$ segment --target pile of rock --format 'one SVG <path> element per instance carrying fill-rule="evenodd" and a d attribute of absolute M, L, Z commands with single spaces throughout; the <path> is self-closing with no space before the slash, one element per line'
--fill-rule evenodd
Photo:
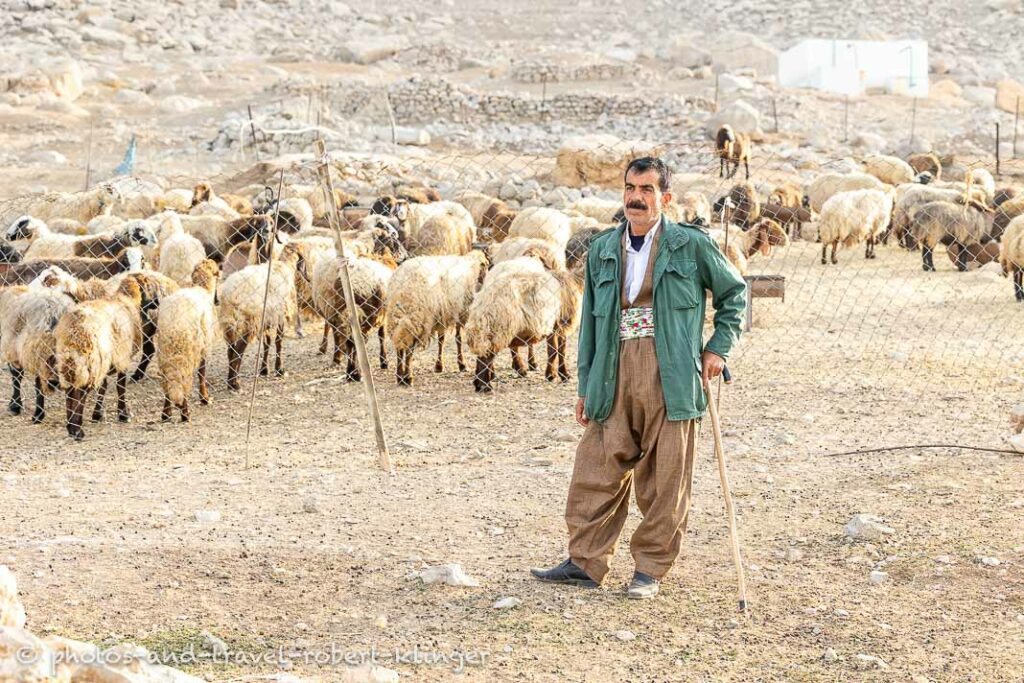
<path fill-rule="evenodd" d="M 553 179 L 557 184 L 572 187 L 581 187 L 587 185 L 594 185 L 604 187 L 621 187 L 626 166 L 635 157 L 649 155 L 660 155 L 663 151 L 661 147 L 641 140 L 625 140 L 604 134 L 595 134 L 570 138 L 558 152 Z"/>
<path fill-rule="evenodd" d="M 571 66 L 562 64 L 532 60 L 519 63 L 512 67 L 508 72 L 508 76 L 511 80 L 522 83 L 585 81 L 597 81 L 617 79 L 636 72 L 638 66 L 631 64 L 604 62 Z"/>

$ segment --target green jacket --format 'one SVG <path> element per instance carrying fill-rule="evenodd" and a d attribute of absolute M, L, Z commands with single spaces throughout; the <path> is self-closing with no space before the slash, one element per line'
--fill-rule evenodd
<path fill-rule="evenodd" d="M 741 316 L 745 306 L 746 286 L 744 281 L 728 263 L 713 240 L 700 228 L 665 220 L 662 224 L 652 275 L 656 349 L 668 420 L 685 420 L 699 417 L 705 412 L 707 400 L 702 390 L 700 356 L 704 349 L 726 358 L 739 337 Z M 578 395 L 585 398 L 585 415 L 602 423 L 610 414 L 615 393 L 619 355 L 619 328 L 621 308 L 623 224 L 595 237 L 588 252 L 578 349 Z M 706 302 L 705 290 L 710 290 L 715 311 L 714 332 L 706 345 L 701 344 Z"/>

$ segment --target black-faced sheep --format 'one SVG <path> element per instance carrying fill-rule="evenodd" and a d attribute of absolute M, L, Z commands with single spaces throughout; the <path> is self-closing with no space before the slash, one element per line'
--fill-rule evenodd
<path fill-rule="evenodd" d="M 752 140 L 745 134 L 735 132 L 730 125 L 726 124 L 719 128 L 716 135 L 716 152 L 720 162 L 720 177 L 733 178 L 742 162 L 745 169 L 745 179 L 749 179 L 750 175 L 749 168 L 749 162 Z M 728 170 L 731 163 L 732 171 Z"/>
<path fill-rule="evenodd" d="M 114 258 L 127 248 L 132 246 L 153 247 L 157 244 L 157 238 L 152 229 L 140 222 L 131 222 L 112 236 L 77 236 L 52 232 L 42 220 L 29 216 L 23 216 L 12 224 L 5 235 L 10 241 L 26 240 L 30 242 L 23 257 L 29 260 L 71 258 L 75 257 Z"/>
<path fill-rule="evenodd" d="M 940 180 L 942 172 L 942 165 L 938 156 L 933 153 L 920 153 L 910 155 L 907 160 L 907 164 L 918 174 L 928 172 L 934 180 Z"/>
<path fill-rule="evenodd" d="M 5 240 L 0 239 L 0 263 L 8 264 L 9 263 L 20 263 L 23 259 L 22 254 L 16 247 Z"/>
<path fill-rule="evenodd" d="M 76 258 L 68 259 L 48 259 L 28 261 L 7 265 L 0 269 L 0 286 L 28 284 L 49 267 L 56 266 L 79 280 L 88 280 L 94 278 L 107 279 L 121 273 L 141 270 L 146 265 L 141 249 L 133 247 L 124 251 L 115 259 Z"/>
<path fill-rule="evenodd" d="M 920 243 L 922 251 L 922 265 L 925 272 L 934 271 L 933 252 L 936 245 L 940 243 L 945 244 L 955 257 L 954 261 L 959 271 L 967 271 L 967 257 L 970 252 L 963 252 L 972 245 L 983 245 L 992 241 L 993 215 L 989 208 L 977 202 L 971 201 L 966 205 L 957 203 L 939 201 L 925 204 L 916 209 L 910 217 L 910 233 Z"/>

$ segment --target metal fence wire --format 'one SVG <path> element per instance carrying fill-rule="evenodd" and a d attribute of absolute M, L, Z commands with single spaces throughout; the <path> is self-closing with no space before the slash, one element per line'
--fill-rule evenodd
<path fill-rule="evenodd" d="M 108 383 L 117 391 L 119 417 L 144 412 L 175 420 L 194 418 L 209 400 L 246 401 L 255 374 L 272 386 L 289 372 L 306 382 L 363 380 L 341 275 L 345 265 L 376 383 L 390 385 L 381 412 L 401 412 L 404 395 L 443 380 L 457 393 L 502 395 L 524 385 L 539 393 L 573 383 L 587 250 L 593 237 L 622 221 L 622 168 L 635 155 L 651 151 L 668 159 L 674 170 L 666 216 L 706 232 L 749 286 L 744 336 L 728 361 L 735 375 L 763 395 L 760 419 L 772 420 L 783 401 L 811 411 L 849 415 L 842 424 L 886 442 L 900 424 L 928 425 L 926 432 L 970 434 L 973 443 L 998 446 L 1011 430 L 1005 421 L 1021 383 L 1024 240 L 1024 196 L 978 164 L 945 164 L 933 154 L 903 159 L 878 155 L 798 170 L 769 154 L 720 153 L 714 146 L 668 141 L 640 150 L 614 147 L 548 156 L 501 153 L 400 156 L 332 155 L 260 162 L 243 171 L 207 177 L 129 177 L 100 182 L 84 192 L 23 196 L 0 203 L 5 265 L 0 265 L 0 350 L 12 380 L 9 428 L 89 431 L 83 413 L 101 404 Z M 256 395 L 262 421 L 273 423 L 275 391 Z M 317 169 L 329 168 L 333 202 Z M 841 442 L 838 434 L 822 434 L 823 446 Z M 706 333 L 714 322 L 709 301 Z"/>

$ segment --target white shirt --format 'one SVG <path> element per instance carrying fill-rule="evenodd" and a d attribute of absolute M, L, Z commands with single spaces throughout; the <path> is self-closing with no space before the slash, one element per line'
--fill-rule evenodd
<path fill-rule="evenodd" d="M 635 251 L 632 246 L 628 231 L 630 230 L 628 222 L 626 228 L 626 257 L 625 280 L 627 300 L 631 305 L 638 296 L 645 278 L 651 248 L 656 234 L 662 223 L 662 219 L 659 215 L 659 218 L 653 227 L 646 234 L 642 245 L 639 251 Z"/>

